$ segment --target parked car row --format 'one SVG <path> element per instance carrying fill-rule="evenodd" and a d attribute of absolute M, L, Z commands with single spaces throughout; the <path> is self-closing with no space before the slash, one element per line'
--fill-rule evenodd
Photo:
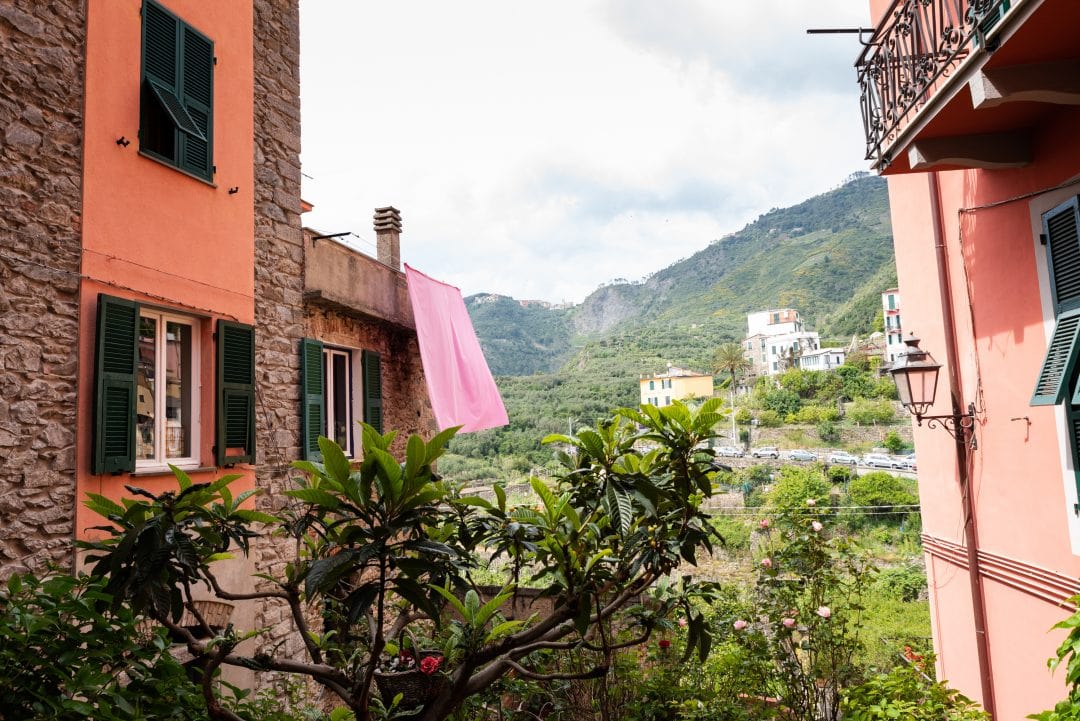
<path fill-rule="evenodd" d="M 881 453 L 869 453 L 859 457 L 845 451 L 831 451 L 825 457 L 825 463 L 855 466 L 861 465 L 872 468 L 913 471 L 917 470 L 916 458 L 914 453 L 903 456 L 892 456 Z M 751 449 L 749 454 L 752 458 L 759 459 L 769 458 L 778 460 L 782 457 L 788 460 L 800 462 L 811 462 L 819 460 L 819 455 L 815 452 L 803 449 L 793 449 L 782 454 L 777 446 L 760 446 Z M 721 446 L 715 449 L 717 456 L 741 458 L 747 454 L 742 448 L 731 446 Z"/>

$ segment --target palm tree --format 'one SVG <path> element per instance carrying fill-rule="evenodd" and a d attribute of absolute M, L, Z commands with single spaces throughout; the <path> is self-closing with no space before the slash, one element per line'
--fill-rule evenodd
<path fill-rule="evenodd" d="M 713 375 L 728 374 L 730 381 L 729 385 L 732 425 L 732 444 L 738 444 L 738 438 L 735 421 L 735 408 L 734 403 L 737 380 L 752 367 L 750 362 L 745 356 L 741 344 L 733 342 L 727 342 L 718 347 L 713 357 Z"/>

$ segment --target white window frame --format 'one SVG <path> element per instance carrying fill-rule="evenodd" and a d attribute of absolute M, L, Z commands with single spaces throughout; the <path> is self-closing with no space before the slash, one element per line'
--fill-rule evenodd
<path fill-rule="evenodd" d="M 324 345 L 323 352 L 325 373 L 324 374 L 324 418 L 327 437 L 333 437 L 333 424 L 335 420 L 332 398 L 333 394 L 334 373 L 332 360 L 334 356 L 342 356 L 346 358 L 348 398 L 346 426 L 348 430 L 346 446 L 342 448 L 348 458 L 358 458 L 358 432 L 357 421 L 363 417 L 361 350 L 352 348 L 339 346 Z"/>
<path fill-rule="evenodd" d="M 153 319 L 156 323 L 155 351 L 154 446 L 154 457 L 150 459 L 136 459 L 136 472 L 165 471 L 170 465 L 186 469 L 200 467 L 201 434 L 200 429 L 201 389 L 200 376 L 201 358 L 200 337 L 201 323 L 199 318 L 148 307 L 140 307 L 139 317 Z M 190 356 L 187 360 L 191 371 L 190 406 L 191 410 L 190 431 L 192 456 L 169 458 L 165 456 L 167 439 L 165 376 L 167 342 L 165 336 L 168 322 L 190 326 L 191 340 Z"/>

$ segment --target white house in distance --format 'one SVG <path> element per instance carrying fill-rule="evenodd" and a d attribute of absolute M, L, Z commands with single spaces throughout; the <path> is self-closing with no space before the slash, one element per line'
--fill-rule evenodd
<path fill-rule="evenodd" d="M 881 293 L 885 331 L 884 361 L 890 364 L 894 362 L 896 357 L 904 348 L 900 311 L 900 296 L 898 288 L 891 288 Z"/>
<path fill-rule="evenodd" d="M 640 376 L 640 403 L 661 407 L 670 405 L 673 400 L 685 400 L 691 398 L 710 398 L 713 394 L 713 379 L 711 375 L 702 374 L 668 364 L 666 372 L 655 374 L 647 374 Z"/>
<path fill-rule="evenodd" d="M 772 309 L 748 314 L 747 319 L 748 334 L 743 343 L 744 355 L 751 364 L 753 375 L 775 375 L 798 363 L 797 359 L 809 352 L 820 350 L 820 341 L 818 332 L 805 330 L 798 311 L 794 309 Z"/>
<path fill-rule="evenodd" d="M 843 364 L 846 360 L 846 351 L 844 348 L 832 347 L 830 348 L 823 348 L 805 352 L 797 359 L 799 368 L 806 370 L 831 370 Z"/>

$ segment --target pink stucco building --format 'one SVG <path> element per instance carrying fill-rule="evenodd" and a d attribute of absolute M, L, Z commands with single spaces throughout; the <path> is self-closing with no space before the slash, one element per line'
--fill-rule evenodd
<path fill-rule="evenodd" d="M 1080 363 L 1080 243 L 1077 232 L 1080 180 L 1080 3 L 1075 0 L 870 0 L 875 30 L 858 62 L 868 159 L 889 181 L 899 283 L 904 299 L 904 331 L 922 337 L 922 347 L 943 364 L 933 415 L 974 408 L 974 427 L 962 451 L 941 428 L 916 427 L 927 570 L 939 676 L 1009 721 L 1049 707 L 1066 693 L 1063 672 L 1051 676 L 1045 665 L 1063 636 L 1049 628 L 1074 610 L 1068 599 L 1078 592 L 1080 523 L 1077 489 L 1080 467 Z"/>

